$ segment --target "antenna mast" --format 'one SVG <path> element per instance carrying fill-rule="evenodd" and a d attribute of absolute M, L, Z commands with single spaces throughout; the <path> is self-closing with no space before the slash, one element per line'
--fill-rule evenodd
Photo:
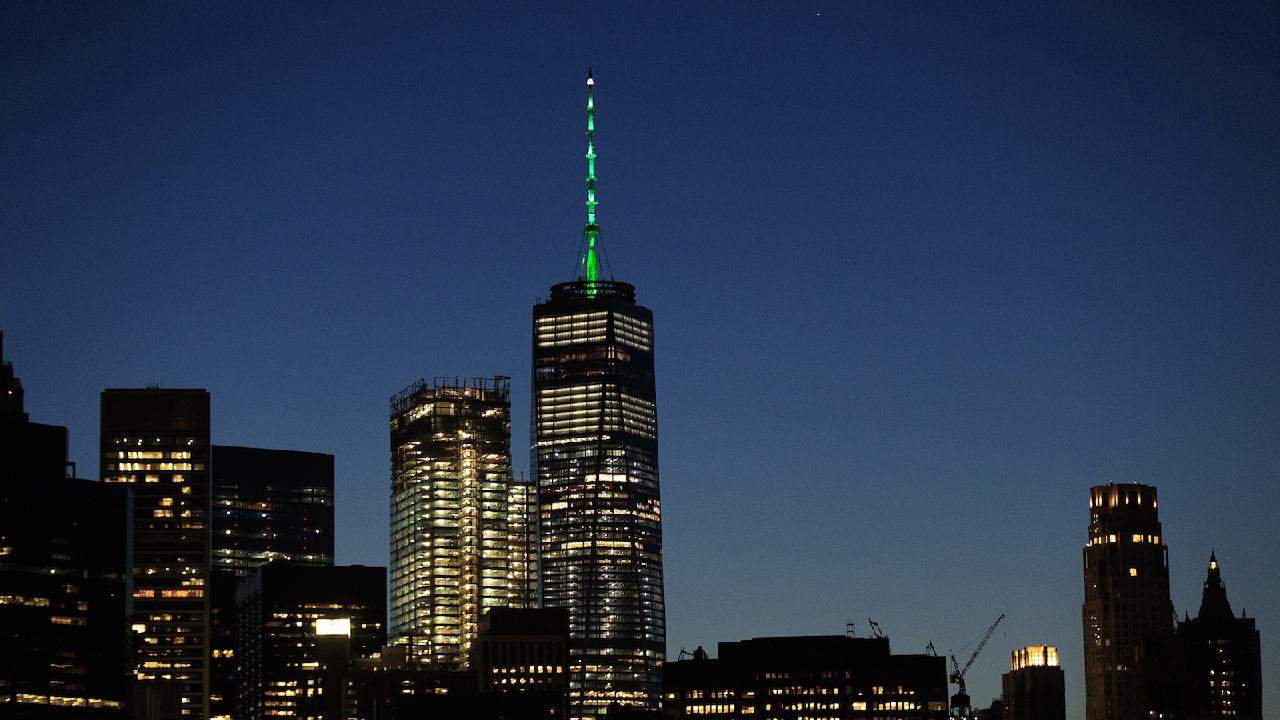
<path fill-rule="evenodd" d="M 599 241 L 600 229 L 596 221 L 596 175 L 595 166 L 596 154 L 594 144 L 595 127 L 594 120 L 594 81 L 591 69 L 589 67 L 586 81 L 587 89 L 587 153 L 587 196 L 586 200 L 587 222 L 583 232 L 583 246 L 578 269 L 578 280 L 588 283 L 587 295 L 595 296 L 597 291 L 593 285 L 601 280 L 601 263 Z"/>

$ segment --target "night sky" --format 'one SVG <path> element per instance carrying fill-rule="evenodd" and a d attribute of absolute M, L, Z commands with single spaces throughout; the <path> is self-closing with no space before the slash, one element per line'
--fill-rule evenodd
<path fill-rule="evenodd" d="M 1068 684 L 1068 717 L 1083 716 L 1081 559 L 1091 484 L 1133 481 L 1158 485 L 1176 609 L 1196 613 L 1209 552 L 1216 549 L 1234 609 L 1257 617 L 1263 638 L 1264 714 L 1280 715 L 1280 563 L 1274 526 L 1280 493 L 1280 3 L 989 5 L 976 3 L 568 4 L 534 12 L 524 5 L 253 3 L 4 4 L 0 35 L 0 324 L 35 421 L 69 425 L 81 476 L 97 477 L 98 392 L 107 387 L 205 387 L 213 394 L 214 443 L 321 451 L 336 455 L 339 563 L 386 564 L 389 484 L 388 397 L 419 377 L 512 375 L 514 464 L 527 470 L 531 306 L 553 283 L 572 279 L 584 218 L 584 73 L 591 64 L 597 80 L 600 222 L 612 270 L 655 312 L 669 653 L 755 635 L 839 633 L 877 619 L 898 652 L 962 651 L 1002 612 L 1007 618 L 968 677 L 976 705 L 995 697 L 1012 648 L 1038 642 L 1060 646 Z"/>

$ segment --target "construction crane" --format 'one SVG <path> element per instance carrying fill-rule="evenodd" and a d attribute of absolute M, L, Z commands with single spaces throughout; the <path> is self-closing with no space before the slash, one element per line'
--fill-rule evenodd
<path fill-rule="evenodd" d="M 971 701 L 966 689 L 965 675 L 989 640 L 1005 615 L 1001 614 L 986 631 L 979 643 L 962 668 L 959 664 L 954 653 L 950 655 L 952 670 L 949 681 L 958 686 L 958 691 L 951 699 L 951 706 L 950 715 L 954 718 L 969 718 L 972 713 Z"/>

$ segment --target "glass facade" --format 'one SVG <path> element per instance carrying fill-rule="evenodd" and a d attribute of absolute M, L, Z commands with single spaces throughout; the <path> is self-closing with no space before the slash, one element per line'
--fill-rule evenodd
<path fill-rule="evenodd" d="M 231 570 L 238 576 L 246 576 L 268 561 L 283 560 L 301 564 L 332 565 L 334 561 L 334 494 L 333 456 L 328 454 L 229 446 L 212 446 L 213 476 L 212 557 L 215 570 Z"/>
<path fill-rule="evenodd" d="M 212 484 L 211 549 L 212 565 L 210 615 L 211 670 L 209 699 L 211 720 L 230 720 L 237 702 L 236 641 L 236 592 L 239 581 L 266 563 L 284 561 L 299 565 L 332 566 L 334 559 L 333 455 L 319 453 L 214 445 L 212 449 Z"/>
<path fill-rule="evenodd" d="M 635 303 L 633 287 L 621 282 L 581 280 L 553 287 L 551 300 L 534 306 L 533 359 L 533 434 L 532 463 L 538 486 L 542 606 L 568 608 L 570 615 L 570 717 L 600 717 L 612 703 L 657 709 L 660 700 L 662 663 L 666 654 L 656 408 L 651 311 Z"/>
<path fill-rule="evenodd" d="M 392 398 L 390 420 L 392 467 L 391 528 L 391 633 L 394 642 L 406 644 L 413 663 L 443 668 L 468 668 L 483 613 L 493 607 L 531 607 L 536 597 L 535 521 L 531 486 L 512 477 L 510 453 L 510 405 L 508 380 L 502 377 L 490 379 L 436 379 L 432 386 L 421 380 Z"/>
<path fill-rule="evenodd" d="M 210 477 L 209 394 L 203 390 L 134 389 L 108 389 L 101 394 L 101 477 L 104 482 L 125 483 L 133 490 L 132 620 L 136 647 L 136 677 L 140 683 L 154 683 L 178 688 L 181 716 L 197 718 L 208 717 L 209 664 L 209 531 Z"/>

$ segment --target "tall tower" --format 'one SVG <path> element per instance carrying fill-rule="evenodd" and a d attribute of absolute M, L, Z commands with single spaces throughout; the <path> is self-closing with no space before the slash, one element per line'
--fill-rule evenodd
<path fill-rule="evenodd" d="M 208 718 L 210 643 L 209 630 L 210 524 L 210 396 L 206 390 L 150 389 L 106 389 L 101 394 L 101 480 L 127 484 L 133 490 L 133 593 L 133 628 L 136 635 L 136 676 L 139 682 L 177 690 L 182 717 Z"/>
<path fill-rule="evenodd" d="M 1147 671 L 1144 645 L 1171 634 L 1174 616 L 1169 591 L 1167 548 L 1162 542 L 1156 488 L 1139 484 L 1109 485 L 1091 487 L 1089 540 L 1083 551 L 1084 590 L 1083 617 L 1087 720 L 1129 720 L 1146 716 L 1151 704 L 1146 685 Z"/>
<path fill-rule="evenodd" d="M 431 386 L 420 380 L 391 398 L 390 428 L 392 465 L 391 530 L 391 604 L 390 633 L 395 642 L 408 645 L 411 658 L 417 663 L 442 668 L 467 668 L 483 613 L 493 607 L 530 607 L 534 602 L 532 512 L 527 484 L 513 481 L 510 454 L 510 404 L 507 378 L 465 380 L 437 378 Z"/>
<path fill-rule="evenodd" d="M 1221 576 L 1221 570 L 1215 554 L 1211 552 L 1199 611 L 1196 618 L 1179 623 L 1178 638 L 1186 676 L 1177 684 L 1183 689 L 1182 716 L 1197 718 L 1236 718 L 1240 720 L 1260 720 L 1262 714 L 1260 638 L 1254 619 L 1234 615 Z"/>
<path fill-rule="evenodd" d="M 587 72 L 587 214 L 576 280 L 552 286 L 550 299 L 533 306 L 533 428 L 532 463 L 538 486 L 542 605 L 570 610 L 570 718 L 599 717 L 611 703 L 656 709 L 661 695 L 661 666 L 666 653 L 652 312 L 636 303 L 633 285 L 604 278 L 600 228 L 596 222 L 594 80 Z"/>

